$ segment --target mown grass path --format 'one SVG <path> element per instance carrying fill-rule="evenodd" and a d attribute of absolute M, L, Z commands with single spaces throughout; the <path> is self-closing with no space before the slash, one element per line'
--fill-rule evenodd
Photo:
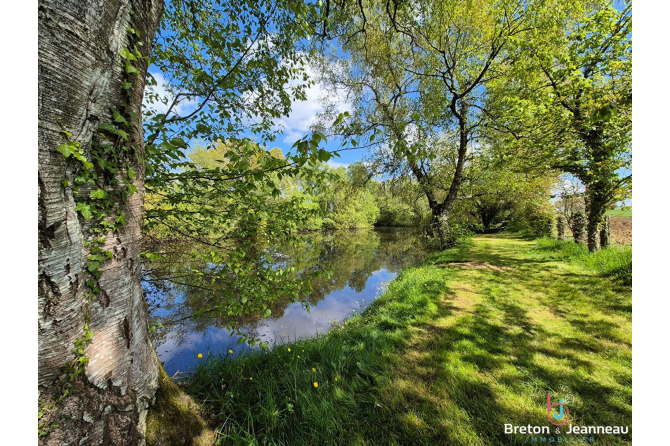
<path fill-rule="evenodd" d="M 399 419 L 416 428 L 418 436 L 424 428 L 447 444 L 474 444 L 525 443 L 525 436 L 502 436 L 504 423 L 546 426 L 546 393 L 565 399 L 571 412 L 572 422 L 578 425 L 631 425 L 631 389 L 632 327 L 630 290 L 569 264 L 544 260 L 532 254 L 533 242 L 491 236 L 478 238 L 467 257 L 470 262 L 437 264 L 433 266 L 459 270 L 443 290 L 435 315 L 414 325 L 405 358 L 387 388 L 385 396 L 393 411 L 404 412 Z M 625 444 L 626 439 L 597 435 L 597 444 Z M 427 285 L 441 287 L 439 281 Z"/>
<path fill-rule="evenodd" d="M 546 414 L 547 392 L 566 401 L 573 425 L 631 426 L 632 289 L 595 275 L 579 266 L 552 260 L 534 249 L 534 242 L 508 236 L 478 237 L 469 252 L 446 251 L 432 256 L 425 264 L 404 271 L 366 312 L 322 337 L 299 342 L 234 361 L 209 361 L 198 372 L 188 387 L 207 406 L 220 425 L 220 443 L 289 444 L 407 444 L 481 445 L 526 444 L 526 435 L 505 435 L 504 424 L 550 426 Z M 598 435 L 592 435 L 599 445 L 629 444 L 632 436 Z M 565 426 L 560 436 L 567 438 Z"/>

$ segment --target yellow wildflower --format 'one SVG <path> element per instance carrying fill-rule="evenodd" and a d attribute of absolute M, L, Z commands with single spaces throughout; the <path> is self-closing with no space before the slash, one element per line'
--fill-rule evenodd
<path fill-rule="evenodd" d="M 313 370 L 311 371 L 316 372 L 316 369 L 314 368 L 311 369 Z"/>
<path fill-rule="evenodd" d="M 198 358 L 202 358 L 203 357 L 202 353 L 199 353 L 197 356 Z"/>
<path fill-rule="evenodd" d="M 338 381 L 338 377 L 337 376 L 333 379 L 336 381 Z"/>
<path fill-rule="evenodd" d="M 297 358 L 300 359 L 300 355 L 297 355 Z"/>
<path fill-rule="evenodd" d="M 318 382 L 314 382 L 313 384 L 316 389 L 318 386 Z"/>
<path fill-rule="evenodd" d="M 229 349 L 228 353 L 231 354 L 233 354 L 233 350 L 231 349 Z"/>
<path fill-rule="evenodd" d="M 250 377 L 249 380 L 253 380 L 253 377 Z"/>
<path fill-rule="evenodd" d="M 289 351 L 287 352 L 291 352 L 291 348 L 286 349 Z"/>

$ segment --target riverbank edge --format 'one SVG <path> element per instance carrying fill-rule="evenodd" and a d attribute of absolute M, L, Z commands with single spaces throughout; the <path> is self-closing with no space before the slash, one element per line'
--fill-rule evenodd
<path fill-rule="evenodd" d="M 457 269 L 443 268 L 444 264 L 465 261 L 472 246 L 472 240 L 466 240 L 457 247 L 433 253 L 417 265 L 406 268 L 387 286 L 368 308 L 318 336 L 275 345 L 271 350 L 245 351 L 234 359 L 209 354 L 190 377 L 179 386 L 189 395 L 199 401 L 211 422 L 219 425 L 219 434 L 227 442 L 238 442 L 256 437 L 257 433 L 242 426 L 235 427 L 236 432 L 221 432 L 221 425 L 232 419 L 229 409 L 248 410 L 248 416 L 259 401 L 253 396 L 262 398 L 282 386 L 287 386 L 281 393 L 292 396 L 284 406 L 275 410 L 266 408 L 261 411 L 277 416 L 288 415 L 295 411 L 315 414 L 327 432 L 335 422 L 338 413 L 346 408 L 367 410 L 374 401 L 365 401 L 365 393 L 381 380 L 389 379 L 383 375 L 392 365 L 391 353 L 403 344 L 414 320 L 436 310 L 435 304 L 447 284 L 457 273 Z M 330 439 L 337 444 L 352 444 L 353 438 Z M 285 444 L 303 444 L 297 439 L 285 439 Z M 360 344 L 376 337 L 378 342 L 364 346 Z M 313 432 L 320 430 L 317 422 L 307 429 Z M 369 326 L 381 336 L 370 336 Z M 259 426 L 267 421 L 274 424 L 272 420 L 257 419 Z M 316 397 L 325 391 L 332 397 Z M 249 396 L 239 393 L 249 390 Z"/>

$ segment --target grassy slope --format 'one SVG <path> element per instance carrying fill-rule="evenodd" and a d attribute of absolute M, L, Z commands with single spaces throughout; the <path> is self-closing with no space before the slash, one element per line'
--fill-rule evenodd
<path fill-rule="evenodd" d="M 579 264 L 570 264 L 533 250 L 535 242 L 508 237 L 490 236 L 478 238 L 470 253 L 449 251 L 432 256 L 426 264 L 406 270 L 366 312 L 320 338 L 299 342 L 235 361 L 207 361 L 187 387 L 218 418 L 221 443 L 289 444 L 421 444 L 480 445 L 520 444 L 526 441 L 523 435 L 504 435 L 503 423 L 546 426 L 546 393 L 566 399 L 574 425 L 631 425 L 631 290 L 594 274 Z M 596 444 L 629 444 L 630 437 L 599 436 Z M 456 265 L 449 263 L 466 259 L 473 262 Z"/>

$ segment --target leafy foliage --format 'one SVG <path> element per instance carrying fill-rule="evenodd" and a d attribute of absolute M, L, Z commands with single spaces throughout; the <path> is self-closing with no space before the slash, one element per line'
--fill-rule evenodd
<path fill-rule="evenodd" d="M 632 12 L 630 3 L 626 2 L 621 10 L 617 10 L 610 1 L 592 2 L 557 2 L 539 3 L 530 23 L 534 31 L 518 42 L 519 49 L 513 57 L 516 82 L 499 82 L 500 94 L 505 96 L 506 105 L 502 108 L 500 117 L 505 131 L 513 136 L 516 150 L 524 147 L 526 159 L 537 164 L 572 174 L 585 185 L 586 211 L 588 220 L 587 235 L 590 251 L 597 249 L 596 232 L 606 211 L 614 207 L 616 203 L 629 197 L 632 175 L 627 172 L 631 166 L 632 97 Z"/>
<path fill-rule="evenodd" d="M 457 205 L 467 222 L 474 218 L 476 229 L 487 230 L 496 225 L 502 225 L 516 231 L 525 231 L 535 236 L 547 235 L 547 220 L 552 218 L 554 213 L 550 201 L 553 189 L 557 181 L 556 173 L 543 171 L 533 172 L 524 171 L 515 159 L 499 157 L 494 148 L 482 149 L 469 166 L 468 175 L 462 187 L 463 196 Z"/>
<path fill-rule="evenodd" d="M 278 296 L 290 295 L 297 300 L 308 279 L 288 277 L 284 268 L 276 268 L 261 247 L 264 243 L 290 243 L 297 228 L 303 227 L 318 209 L 301 194 L 292 193 L 284 188 L 289 179 L 298 177 L 314 183 L 324 182 L 329 173 L 317 167 L 333 155 L 318 145 L 326 139 L 317 131 L 297 141 L 288 153 L 265 147 L 279 134 L 274 121 L 290 112 L 292 101 L 305 99 L 305 91 L 310 82 L 303 69 L 310 55 L 306 43 L 313 31 L 311 20 L 319 14 L 319 5 L 294 0 L 250 2 L 243 0 L 206 2 L 193 0 L 173 2 L 168 5 L 154 48 L 153 70 L 156 75 L 149 75 L 144 114 L 147 161 L 145 185 L 147 194 L 146 233 L 154 240 L 146 244 L 145 258 L 155 261 L 161 259 L 160 246 L 165 239 L 195 240 L 200 247 L 199 255 L 210 267 L 187 272 L 182 282 L 203 290 L 220 281 L 234 281 L 236 289 L 225 304 L 217 308 L 229 317 L 256 310 L 267 315 L 272 312 L 268 304 Z"/>
<path fill-rule="evenodd" d="M 324 78 L 333 88 L 346 90 L 356 107 L 352 117 L 334 132 L 344 136 L 369 135 L 369 145 L 377 148 L 376 160 L 387 173 L 409 172 L 418 182 L 425 194 L 432 214 L 431 230 L 439 239 L 442 246 L 454 243 L 450 212 L 457 199 L 474 143 L 482 137 L 481 132 L 488 117 L 489 98 L 487 84 L 492 80 L 506 76 L 508 69 L 505 60 L 511 41 L 525 33 L 524 22 L 528 7 L 525 2 L 512 1 L 494 2 L 486 1 L 466 2 L 438 0 L 432 1 L 387 3 L 374 1 L 344 4 L 333 22 L 333 33 L 341 47 L 330 51 L 321 66 Z"/>

